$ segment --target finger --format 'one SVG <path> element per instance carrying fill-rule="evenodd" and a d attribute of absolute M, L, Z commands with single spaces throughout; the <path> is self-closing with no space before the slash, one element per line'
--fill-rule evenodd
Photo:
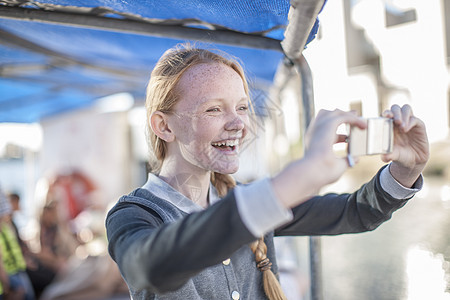
<path fill-rule="evenodd" d="M 382 154 L 380 157 L 382 161 L 386 163 L 391 161 L 393 159 L 392 154 L 393 153 L 388 153 L 386 154 Z"/>
<path fill-rule="evenodd" d="M 350 125 L 359 127 L 359 128 L 363 129 L 367 127 L 366 121 L 357 115 L 357 113 L 353 111 L 348 112 L 338 109 L 331 111 L 324 110 L 320 110 L 316 118 L 316 123 L 328 122 L 337 128 L 340 125 L 345 123 Z"/>
<path fill-rule="evenodd" d="M 393 114 L 391 110 L 387 109 L 384 111 L 383 112 L 381 116 L 387 118 L 393 118 L 394 115 Z"/>
<path fill-rule="evenodd" d="M 406 104 L 402 106 L 401 109 L 403 114 L 405 115 L 409 115 L 409 116 L 413 114 L 413 112 L 412 107 L 408 104 Z"/>
<path fill-rule="evenodd" d="M 352 111 L 348 112 L 343 112 L 342 114 L 342 118 L 339 120 L 340 124 L 344 124 L 345 123 L 351 126 L 356 126 L 361 129 L 363 129 L 367 128 L 367 120 L 359 116 L 358 115 L 356 112 Z"/>
<path fill-rule="evenodd" d="M 402 116 L 402 120 L 403 122 L 401 126 L 403 130 L 407 130 L 405 129 L 409 127 L 410 120 L 412 116 L 413 115 L 411 106 L 407 104 L 401 108 Z"/>
<path fill-rule="evenodd" d="M 350 123 L 350 125 L 356 126 L 360 128 L 361 129 L 366 129 L 368 125 L 367 122 L 367 120 L 361 117 L 359 117 L 353 122 L 355 123 Z"/>
<path fill-rule="evenodd" d="M 359 158 L 351 155 L 349 153 L 348 155 L 342 158 L 346 163 L 348 167 L 352 168 L 353 167 L 359 162 Z"/>
<path fill-rule="evenodd" d="M 355 164 L 355 162 L 353 158 L 349 153 L 345 158 L 348 165 L 348 167 L 352 168 Z"/>
<path fill-rule="evenodd" d="M 422 124 L 421 120 L 413 116 L 411 116 L 407 125 L 405 125 L 404 130 L 404 132 L 408 132 L 413 128 L 417 126 Z"/>
<path fill-rule="evenodd" d="M 391 111 L 393 115 L 394 124 L 398 125 L 396 126 L 401 126 L 403 123 L 402 112 L 401 107 L 397 105 L 393 105 L 391 108 Z"/>

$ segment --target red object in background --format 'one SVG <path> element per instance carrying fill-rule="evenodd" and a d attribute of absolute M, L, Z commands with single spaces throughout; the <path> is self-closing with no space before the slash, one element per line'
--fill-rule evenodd
<path fill-rule="evenodd" d="M 50 185 L 49 189 L 47 203 L 56 200 L 60 203 L 64 203 L 60 209 L 65 210 L 64 214 L 69 220 L 73 220 L 77 216 L 90 205 L 90 193 L 96 190 L 96 187 L 90 179 L 79 171 L 73 171 L 71 173 L 57 176 L 53 183 Z"/>

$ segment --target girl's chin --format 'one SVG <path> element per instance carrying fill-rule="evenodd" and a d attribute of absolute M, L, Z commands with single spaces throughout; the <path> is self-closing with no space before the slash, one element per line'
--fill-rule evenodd
<path fill-rule="evenodd" d="M 236 173 L 239 169 L 239 164 L 232 164 L 234 165 L 221 166 L 215 165 L 217 166 L 213 166 L 212 171 L 215 172 L 223 174 L 232 174 Z"/>

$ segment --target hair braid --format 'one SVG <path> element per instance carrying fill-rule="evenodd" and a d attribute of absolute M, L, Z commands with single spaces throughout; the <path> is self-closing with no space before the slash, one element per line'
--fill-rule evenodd
<path fill-rule="evenodd" d="M 255 259 L 258 267 L 263 274 L 263 284 L 265 293 L 269 300 L 287 300 L 285 295 L 278 280 L 275 275 L 271 269 L 272 264 L 267 256 L 267 247 L 264 241 L 263 236 L 250 245 L 251 249 L 255 255 Z"/>
<path fill-rule="evenodd" d="M 213 184 L 217 191 L 219 197 L 223 197 L 227 194 L 228 190 L 236 186 L 236 182 L 233 177 L 227 174 L 223 174 L 215 172 L 211 172 L 211 183 Z"/>
<path fill-rule="evenodd" d="M 250 248 L 255 255 L 255 259 L 257 266 L 263 274 L 263 283 L 264 291 L 269 300 L 287 300 L 287 299 L 282 290 L 279 282 L 274 273 L 272 272 L 271 267 L 272 264 L 267 256 L 267 247 L 264 241 L 263 237 L 250 244 Z M 219 196 L 224 197 L 227 193 L 229 189 L 234 187 L 236 183 L 232 176 L 225 174 L 218 173 L 214 172 L 215 173 L 211 173 L 211 181 L 217 190 Z"/>

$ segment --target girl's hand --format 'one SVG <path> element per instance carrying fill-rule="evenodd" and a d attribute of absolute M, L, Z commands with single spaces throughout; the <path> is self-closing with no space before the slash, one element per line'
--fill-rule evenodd
<path fill-rule="evenodd" d="M 401 107 L 397 105 L 393 105 L 390 110 L 386 110 L 383 114 L 384 117 L 393 118 L 394 122 L 394 143 L 393 152 L 388 154 L 382 155 L 382 160 L 386 162 L 392 161 L 390 171 L 394 178 L 405 187 L 411 187 L 417 179 L 423 170 L 429 158 L 429 145 L 425 125 L 422 121 L 413 115 L 412 109 L 408 104 Z"/>
<path fill-rule="evenodd" d="M 331 183 L 335 181 L 349 168 L 348 157 L 337 157 L 333 150 L 333 145 L 341 142 L 345 142 L 347 136 L 336 134 L 337 128 L 342 124 L 346 124 L 359 127 L 360 129 L 364 129 L 368 126 L 363 119 L 357 116 L 356 112 L 346 112 L 339 110 L 330 111 L 324 110 L 320 110 L 316 118 L 311 123 L 305 135 L 305 159 L 314 160 L 317 167 L 323 174 L 325 184 Z"/>
<path fill-rule="evenodd" d="M 293 162 L 286 167 L 276 176 L 272 180 L 274 190 L 278 198 L 285 207 L 293 207 L 307 200 L 315 194 L 324 186 L 337 180 L 349 167 L 347 157 L 338 157 L 333 150 L 333 144 L 345 141 L 346 136 L 340 135 L 336 133 L 338 127 L 342 124 L 347 124 L 364 129 L 368 126 L 365 121 L 352 112 L 345 112 L 340 110 L 328 111 L 322 109 L 311 123 L 305 136 L 305 142 L 306 148 L 304 158 Z"/>

